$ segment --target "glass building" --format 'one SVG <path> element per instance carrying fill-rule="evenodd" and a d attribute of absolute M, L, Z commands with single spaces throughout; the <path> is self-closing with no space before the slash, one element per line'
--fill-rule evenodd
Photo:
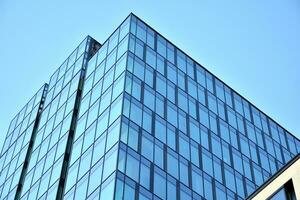
<path fill-rule="evenodd" d="M 114 199 L 139 200 L 157 200 L 161 199 L 174 200 L 229 199 L 245 199 L 296 156 L 300 151 L 300 141 L 281 126 L 179 49 L 157 32 L 131 13 L 102 45 L 88 36 L 74 51 L 51 77 L 50 82 L 43 87 L 12 121 L 0 156 L 0 199 L 61 199 L 70 200 L 93 199 L 110 200 Z"/>

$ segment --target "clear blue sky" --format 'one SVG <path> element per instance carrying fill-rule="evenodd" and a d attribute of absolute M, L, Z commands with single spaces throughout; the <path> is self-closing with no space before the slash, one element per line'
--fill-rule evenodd
<path fill-rule="evenodd" d="M 48 1 L 29 1 L 1 0 L 0 5 L 0 67 L 1 71 L 0 86 L 0 147 L 1 147 L 11 119 L 25 104 L 59 66 L 68 55 L 86 35 L 90 35 L 100 42 L 104 41 L 129 13 L 133 12 L 217 76 L 294 134 L 300 138 L 300 2 L 296 0 L 273 0 L 213 1 L 209 0 L 183 1 L 165 0 L 161 1 L 143 1 L 133 0 L 111 1 L 79 1 L 60 1 L 56 0 Z"/>

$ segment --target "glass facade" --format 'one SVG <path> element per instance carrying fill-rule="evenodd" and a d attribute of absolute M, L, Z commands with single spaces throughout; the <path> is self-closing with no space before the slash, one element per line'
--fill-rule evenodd
<path fill-rule="evenodd" d="M 1 171 L 0 180 L 0 199 L 14 199 L 17 189 L 18 184 L 21 177 L 22 171 L 24 171 L 24 166 L 26 162 L 26 158 L 31 152 L 30 144 L 34 138 L 33 137 L 35 134 L 35 128 L 43 106 L 45 96 L 47 91 L 48 85 L 45 84 L 29 101 L 22 109 L 13 119 L 10 124 L 8 132 L 2 150 L 0 160 L 0 167 Z"/>
<path fill-rule="evenodd" d="M 115 172 L 117 168 L 117 159 L 119 148 L 121 121 L 122 107 L 124 96 L 125 76 L 128 53 L 129 32 L 130 18 L 128 17 L 122 24 L 108 39 L 91 59 L 88 64 L 78 118 L 70 160 L 66 185 L 64 199 L 74 199 L 99 198 L 108 200 L 114 190 Z M 102 191 L 100 196 L 100 190 Z"/>
<path fill-rule="evenodd" d="M 183 52 L 131 13 L 124 21 L 102 45 L 95 49 L 90 48 L 93 39 L 89 37 L 82 42 L 58 70 L 51 77 L 45 102 L 25 177 L 20 193 L 20 199 L 65 199 L 70 200 L 93 199 L 109 200 L 110 199 L 147 200 L 165 199 L 169 200 L 232 199 L 244 199 L 289 161 L 300 151 L 300 141 Z M 7 162 L 3 157 L 7 145 L 5 142 L 0 163 L 3 169 L 9 168 L 8 162 L 13 162 L 12 155 Z M 0 186 L 4 198 L 10 190 Z M 2 170 L 1 183 L 11 178 L 2 180 Z"/>
<path fill-rule="evenodd" d="M 63 63 L 50 78 L 49 87 L 45 102 L 44 108 L 38 128 L 36 138 L 33 147 L 33 151 L 29 162 L 27 171 L 21 192 L 20 199 L 24 200 L 29 199 L 56 199 L 60 178 L 63 174 L 63 167 L 65 154 L 67 153 L 67 143 L 73 128 L 72 123 L 76 107 L 76 101 L 78 101 L 78 94 L 80 90 L 80 83 L 86 67 L 88 52 L 93 41 L 93 38 L 87 37 L 72 53 Z"/>

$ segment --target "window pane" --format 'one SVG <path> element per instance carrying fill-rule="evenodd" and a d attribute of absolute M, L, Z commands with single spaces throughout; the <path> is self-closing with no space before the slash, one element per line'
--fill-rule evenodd
<path fill-rule="evenodd" d="M 115 148 L 111 149 L 105 156 L 104 166 L 103 175 L 103 179 L 106 179 L 112 172 L 116 170 L 117 156 L 117 146 L 115 146 Z"/>
<path fill-rule="evenodd" d="M 136 172 L 139 172 L 139 162 L 138 155 L 133 152 L 129 153 L 131 154 L 127 154 L 126 175 L 127 175 L 131 178 L 137 182 L 138 182 L 138 175 L 140 175 Z"/>
<path fill-rule="evenodd" d="M 154 186 L 153 191 L 154 189 L 154 194 L 155 194 L 161 198 L 164 199 L 166 198 L 166 178 L 163 171 L 162 171 L 157 168 L 155 168 L 154 173 Z"/>

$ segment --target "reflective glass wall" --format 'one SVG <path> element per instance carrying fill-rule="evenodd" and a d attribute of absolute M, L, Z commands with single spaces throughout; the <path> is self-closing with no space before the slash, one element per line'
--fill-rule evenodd
<path fill-rule="evenodd" d="M 20 196 L 22 200 L 31 199 L 55 199 L 59 185 L 59 181 L 61 174 L 69 133 L 71 129 L 71 122 L 75 107 L 75 103 L 79 85 L 83 70 L 87 52 L 91 41 L 91 37 L 87 37 L 72 53 L 63 63 L 55 73 L 51 77 L 47 96 L 35 140 L 25 179 Z"/>
<path fill-rule="evenodd" d="M 300 151 L 300 141 L 183 52 L 131 13 L 104 43 L 101 47 L 91 50 L 90 45 L 93 40 L 90 36 L 84 40 L 51 77 L 41 117 L 33 143 L 28 166 L 23 171 L 25 178 L 21 185 L 20 199 L 65 199 L 69 200 L 96 199 L 106 200 L 115 199 L 145 200 L 158 199 L 179 200 L 206 199 L 244 199 L 276 172 Z M 21 173 L 16 160 L 17 154 L 10 152 L 9 147 L 19 143 L 18 134 L 27 130 L 20 125 L 19 116 L 12 121 L 1 155 L 0 162 L 1 173 L 0 184 L 1 199 L 10 199 L 17 187 L 12 174 Z M 24 142 L 17 152 L 23 152 L 22 148 L 28 148 Z M 14 182 L 7 187 L 6 182 Z"/>
<path fill-rule="evenodd" d="M 125 78 L 125 74 L 129 36 L 130 17 L 128 17 L 107 40 L 98 51 L 91 59 L 88 64 L 79 113 L 72 149 L 68 172 L 64 199 L 99 199 L 107 200 L 113 197 L 116 165 L 117 161 L 118 148 L 118 143 L 120 135 L 121 116 Z"/>
<path fill-rule="evenodd" d="M 124 101 L 121 122 L 121 131 L 118 160 L 118 169 L 116 185 L 115 199 L 216 199 L 220 200 L 229 199 L 243 199 L 250 194 L 300 151 L 300 141 L 293 136 L 271 119 L 176 47 L 148 26 L 134 16 L 131 16 L 129 43 L 129 49 L 127 61 Z"/>
<path fill-rule="evenodd" d="M 14 118 L 11 122 L 5 140 L 2 150 L 0 160 L 0 167 L 1 171 L 0 180 L 0 199 L 14 199 L 25 161 L 26 154 L 29 154 L 30 152 L 29 144 L 32 139 L 32 135 L 34 131 L 34 127 L 37 120 L 38 115 L 40 114 L 43 103 L 47 90 L 47 85 L 44 85 L 30 100 Z"/>

